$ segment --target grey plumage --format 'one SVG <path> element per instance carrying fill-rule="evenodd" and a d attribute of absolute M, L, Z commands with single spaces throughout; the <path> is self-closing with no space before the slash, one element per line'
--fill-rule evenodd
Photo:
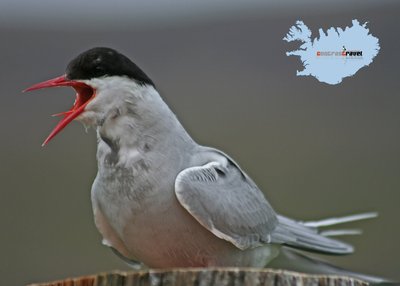
<path fill-rule="evenodd" d="M 192 139 L 159 95 L 152 81 L 135 65 L 129 59 L 113 50 L 105 48 L 97 48 L 85 52 L 72 61 L 67 72 L 67 78 L 63 76 L 36 85 L 27 90 L 56 86 L 73 86 L 77 91 L 77 99 L 73 108 L 51 134 L 45 144 L 74 118 L 96 129 L 98 142 L 97 158 L 98 162 L 98 172 L 92 187 L 91 197 L 96 225 L 103 237 L 103 242 L 128 263 L 135 264 L 137 260 L 150 267 L 199 266 L 239 266 L 262 267 L 279 255 L 280 248 L 287 247 L 329 254 L 347 254 L 353 252 L 353 248 L 348 244 L 326 236 L 354 234 L 353 230 L 322 230 L 318 228 L 346 222 L 374 217 L 374 212 L 313 222 L 296 221 L 278 214 L 271 206 L 262 192 L 234 160 L 219 150 L 199 145 Z"/>
<path fill-rule="evenodd" d="M 188 168 L 180 172 L 177 177 L 175 183 L 175 192 L 179 201 L 190 214 L 194 216 L 198 222 L 218 237 L 226 240 L 232 243 L 241 250 L 254 247 L 271 242 L 271 236 L 278 223 L 277 217 L 274 211 L 262 193 L 254 183 L 237 165 L 234 161 L 221 152 L 216 150 L 210 149 L 214 154 L 214 160 L 204 165 Z"/>

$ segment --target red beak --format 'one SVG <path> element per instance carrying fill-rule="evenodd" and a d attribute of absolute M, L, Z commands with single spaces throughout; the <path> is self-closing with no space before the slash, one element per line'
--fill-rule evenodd
<path fill-rule="evenodd" d="M 74 88 L 76 92 L 76 99 L 74 104 L 70 110 L 65 112 L 60 113 L 55 115 L 56 116 L 63 115 L 63 119 L 59 122 L 46 139 L 42 145 L 44 146 L 75 118 L 81 114 L 84 110 L 86 106 L 95 96 L 95 89 L 92 87 L 82 82 L 67 79 L 65 75 L 56 78 L 39 83 L 32 86 L 24 90 L 24 92 L 45 88 L 54 87 L 66 86 L 70 86 Z"/>

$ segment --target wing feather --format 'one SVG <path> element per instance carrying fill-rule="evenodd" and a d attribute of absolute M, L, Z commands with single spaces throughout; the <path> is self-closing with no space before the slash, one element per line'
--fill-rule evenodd
<path fill-rule="evenodd" d="M 185 169 L 178 174 L 175 183 L 175 194 L 180 203 L 199 223 L 218 237 L 230 242 L 240 249 L 252 248 L 267 243 L 280 244 L 300 249 L 330 254 L 347 254 L 353 252 L 353 247 L 343 242 L 323 236 L 314 225 L 328 225 L 333 224 L 331 220 L 324 220 L 320 222 L 299 222 L 280 215 L 277 215 L 255 183 L 250 179 L 230 157 L 215 149 L 207 148 L 207 151 L 213 154 L 201 164 Z M 336 223 L 359 219 L 361 216 L 352 216 L 345 219 L 334 219 Z M 363 214 L 361 218 L 367 218 Z"/>
<path fill-rule="evenodd" d="M 240 249 L 245 249 L 255 247 L 270 241 L 272 232 L 275 228 L 277 224 L 277 218 L 274 211 L 265 198 L 263 194 L 251 180 L 240 169 L 231 159 L 218 153 L 217 159 L 201 166 L 197 166 L 186 169 L 180 172 L 176 179 L 175 186 L 175 192 L 179 202 L 198 222 L 218 237 L 226 240 L 232 243 Z"/>

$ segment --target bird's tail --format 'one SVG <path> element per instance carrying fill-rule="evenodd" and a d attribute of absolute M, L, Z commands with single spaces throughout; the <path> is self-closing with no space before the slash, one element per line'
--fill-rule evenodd
<path fill-rule="evenodd" d="M 339 255 L 348 254 L 353 252 L 353 247 L 347 243 L 331 238 L 332 236 L 349 235 L 359 234 L 362 232 L 357 229 L 341 229 L 325 230 L 322 228 L 343 223 L 376 217 L 378 213 L 372 212 L 359 214 L 336 218 L 332 218 L 316 221 L 310 221 L 304 222 L 300 221 L 296 221 L 281 215 L 278 215 L 278 224 L 271 236 L 273 243 L 281 244 L 295 248 L 315 252 L 330 254 L 335 254 Z"/>
<path fill-rule="evenodd" d="M 367 219 L 374 218 L 378 215 L 375 211 L 347 216 L 332 218 L 315 221 L 308 221 L 302 222 L 292 220 L 283 216 L 278 216 L 279 223 L 274 237 L 284 245 L 291 247 L 291 248 L 282 247 L 279 256 L 272 261 L 268 266 L 274 268 L 283 268 L 289 270 L 314 274 L 329 274 L 354 277 L 378 285 L 398 285 L 400 284 L 388 282 L 386 279 L 358 273 L 340 268 L 323 261 L 306 256 L 292 248 L 327 254 L 345 254 L 352 253 L 353 249 L 351 245 L 328 237 L 336 236 L 362 234 L 361 230 L 357 229 L 340 229 L 324 230 L 325 227 L 335 226 L 340 224 Z"/>
<path fill-rule="evenodd" d="M 318 229 L 320 228 L 356 221 L 374 218 L 378 216 L 378 212 L 367 212 L 363 213 L 346 216 L 340 217 L 330 218 L 316 221 L 312 221 L 300 222 L 305 226 L 310 228 L 317 229 L 319 234 L 327 237 L 328 236 L 356 235 L 363 233 L 360 229 L 343 229 L 323 230 Z"/>
<path fill-rule="evenodd" d="M 282 247 L 278 256 L 278 257 L 271 261 L 268 265 L 269 268 L 282 269 L 299 272 L 313 274 L 331 275 L 335 275 L 351 277 L 359 279 L 371 283 L 368 285 L 381 285 L 379 286 L 388 285 L 399 285 L 398 283 L 392 282 L 384 278 L 369 275 L 355 272 L 338 267 L 318 259 L 304 255 L 301 253 L 292 249 Z"/>

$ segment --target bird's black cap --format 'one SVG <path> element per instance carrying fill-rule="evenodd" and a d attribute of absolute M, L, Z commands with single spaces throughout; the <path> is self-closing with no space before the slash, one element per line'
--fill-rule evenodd
<path fill-rule="evenodd" d="M 103 47 L 96 47 L 82 53 L 72 60 L 68 65 L 66 71 L 66 77 L 71 80 L 84 80 L 108 76 L 125 76 L 136 81 L 140 84 L 146 84 L 154 86 L 154 84 L 150 78 L 135 64 L 128 58 L 115 50 Z"/>

